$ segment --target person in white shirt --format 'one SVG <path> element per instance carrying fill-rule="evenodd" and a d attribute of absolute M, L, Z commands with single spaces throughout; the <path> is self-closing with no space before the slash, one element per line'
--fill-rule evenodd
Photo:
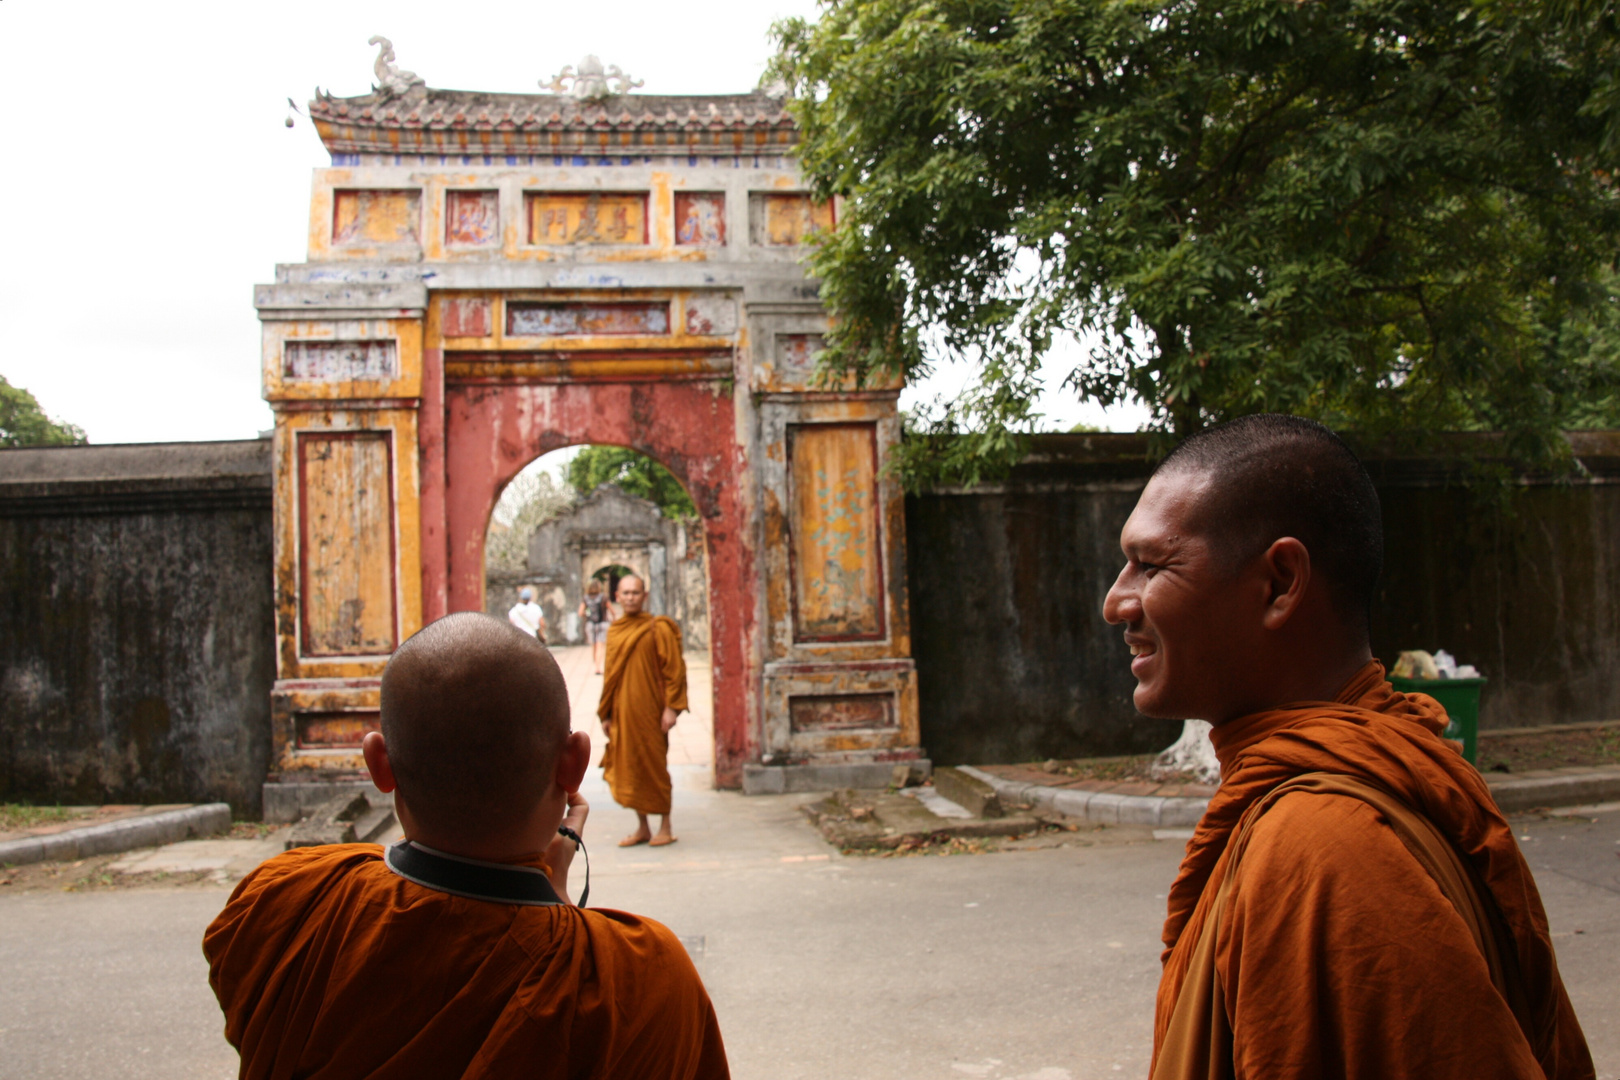
<path fill-rule="evenodd" d="M 542 609 L 534 600 L 534 592 L 532 588 L 524 587 L 519 592 L 519 602 L 510 609 L 508 617 L 512 625 L 525 632 L 534 636 L 544 644 L 546 640 L 546 623 Z"/>

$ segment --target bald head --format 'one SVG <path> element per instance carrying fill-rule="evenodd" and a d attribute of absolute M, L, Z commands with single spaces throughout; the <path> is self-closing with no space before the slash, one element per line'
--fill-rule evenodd
<path fill-rule="evenodd" d="M 570 727 L 570 703 L 562 674 L 545 645 L 503 620 L 478 612 L 460 612 L 435 621 L 407 640 L 394 654 L 384 672 L 381 689 L 381 722 L 393 774 L 415 817 L 433 829 L 447 833 L 519 820 L 533 809 L 545 790 Z"/>
<path fill-rule="evenodd" d="M 1234 570 L 1285 536 L 1299 540 L 1310 554 L 1312 570 L 1327 583 L 1335 608 L 1348 624 L 1364 634 L 1384 557 L 1380 502 L 1369 476 L 1350 448 L 1328 428 L 1311 420 L 1283 414 L 1261 414 L 1244 417 L 1194 435 L 1177 446 L 1157 468 L 1155 475 L 1195 474 L 1202 481 L 1190 521 L 1221 561 Z"/>

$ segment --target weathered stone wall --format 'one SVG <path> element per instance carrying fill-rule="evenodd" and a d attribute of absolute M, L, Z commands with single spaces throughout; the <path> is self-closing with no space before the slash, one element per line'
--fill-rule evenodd
<path fill-rule="evenodd" d="M 998 762 L 1152 751 L 1171 743 L 1180 725 L 1141 718 L 1130 705 L 1134 683 L 1119 630 L 1103 623 L 1101 605 L 1122 564 L 1117 536 L 1150 472 L 1143 438 L 1131 435 L 1040 436 L 1031 457 L 1002 484 L 908 497 L 906 506 L 914 655 L 918 667 L 922 743 L 936 764 Z M 1620 434 L 1594 433 L 1576 437 L 1587 476 L 1575 482 L 1527 481 L 1505 500 L 1473 494 L 1437 463 L 1366 453 L 1384 504 L 1387 566 L 1372 627 L 1375 654 L 1389 664 L 1403 648 L 1446 648 L 1487 675 L 1480 723 L 1487 728 L 1605 719 L 1620 715 L 1620 489 Z"/>
<path fill-rule="evenodd" d="M 629 495 L 613 485 L 603 485 L 567 512 L 539 525 L 530 536 L 526 570 L 519 574 L 492 572 L 486 574 L 485 611 L 504 616 L 516 602 L 519 588 L 532 585 L 546 618 L 550 644 L 584 644 L 586 631 L 578 613 L 586 582 L 597 570 L 610 565 L 628 566 L 647 579 L 649 613 L 669 616 L 681 626 L 685 648 L 701 650 L 708 648 L 708 582 L 705 570 L 701 521 L 681 522 L 664 517 L 656 503 Z"/>
<path fill-rule="evenodd" d="M 274 669 L 270 441 L 73 447 L 0 451 L 0 685 L 0 800 L 143 803 L 228 801 L 238 814 L 256 815 L 270 751 L 269 706 Z"/>

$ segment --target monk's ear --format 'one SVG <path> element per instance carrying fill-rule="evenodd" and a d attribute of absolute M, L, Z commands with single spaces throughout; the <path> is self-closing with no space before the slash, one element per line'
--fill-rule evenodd
<path fill-rule="evenodd" d="M 1261 558 L 1269 581 L 1270 593 L 1262 618 L 1262 626 L 1268 630 L 1279 630 L 1295 615 L 1304 601 L 1312 573 L 1309 553 L 1304 544 L 1292 537 L 1283 537 L 1274 542 Z"/>
<path fill-rule="evenodd" d="M 558 754 L 555 778 L 557 783 L 565 792 L 572 794 L 578 791 L 589 768 L 591 745 L 589 735 L 581 731 L 576 731 L 569 734 Z"/>
<path fill-rule="evenodd" d="M 386 793 L 396 790 L 397 784 L 388 755 L 384 737 L 380 732 L 372 731 L 365 735 L 362 742 L 362 754 L 373 782 L 379 791 Z"/>

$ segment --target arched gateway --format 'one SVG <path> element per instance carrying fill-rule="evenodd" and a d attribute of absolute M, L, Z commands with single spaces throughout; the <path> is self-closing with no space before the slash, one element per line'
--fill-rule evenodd
<path fill-rule="evenodd" d="M 728 96 L 493 94 L 435 90 L 395 79 L 363 98 L 318 97 L 309 108 L 334 164 L 314 174 L 307 263 L 277 267 L 276 283 L 255 289 L 263 330 L 263 391 L 275 410 L 278 677 L 274 692 L 274 770 L 266 792 L 266 816 L 283 818 L 359 777 L 358 738 L 377 721 L 379 673 L 394 647 L 429 619 L 483 605 L 485 528 L 499 491 L 525 464 L 546 451 L 583 442 L 628 446 L 660 460 L 686 485 L 701 515 L 708 554 L 717 783 L 759 791 L 885 783 L 898 762 L 921 762 L 908 624 L 902 495 L 882 469 L 898 434 L 897 385 L 858 390 L 813 387 L 812 360 L 826 318 L 799 264 L 805 238 L 835 214 L 802 191 L 791 155 L 797 133 L 780 100 L 762 93 Z"/>

